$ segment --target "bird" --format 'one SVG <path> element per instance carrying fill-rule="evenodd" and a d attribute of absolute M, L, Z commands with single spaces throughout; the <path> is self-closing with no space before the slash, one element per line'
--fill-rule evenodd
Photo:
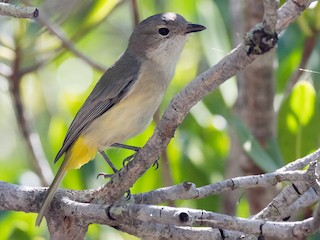
<path fill-rule="evenodd" d="M 77 113 L 68 130 L 60 151 L 56 154 L 55 163 L 64 155 L 64 159 L 53 181 L 49 187 L 36 220 L 36 226 L 39 226 L 65 174 L 70 170 L 79 168 L 94 158 L 97 152 L 103 151 L 115 143 L 120 143 L 142 132 L 149 124 L 162 101 L 163 97 L 174 74 L 176 65 L 187 39 L 188 34 L 206 29 L 203 25 L 190 23 L 182 16 L 176 13 L 169 12 L 152 15 L 139 23 L 129 38 L 127 49 L 111 67 L 103 74 L 82 106 Z"/>

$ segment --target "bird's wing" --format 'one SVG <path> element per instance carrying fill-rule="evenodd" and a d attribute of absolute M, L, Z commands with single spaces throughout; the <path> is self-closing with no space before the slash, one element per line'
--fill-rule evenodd
<path fill-rule="evenodd" d="M 54 162 L 56 162 L 70 147 L 79 136 L 93 121 L 111 108 L 126 96 L 138 78 L 140 67 L 140 61 L 129 53 L 125 52 L 122 56 L 113 66 L 108 69 L 100 79 L 85 102 L 76 115 L 69 128 L 62 146 L 56 157 Z"/>

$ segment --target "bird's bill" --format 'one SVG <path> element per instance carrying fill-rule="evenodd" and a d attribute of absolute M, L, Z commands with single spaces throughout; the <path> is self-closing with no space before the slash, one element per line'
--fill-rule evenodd
<path fill-rule="evenodd" d="M 202 25 L 189 23 L 186 29 L 185 34 L 188 34 L 189 33 L 202 31 L 206 29 L 207 28 Z"/>

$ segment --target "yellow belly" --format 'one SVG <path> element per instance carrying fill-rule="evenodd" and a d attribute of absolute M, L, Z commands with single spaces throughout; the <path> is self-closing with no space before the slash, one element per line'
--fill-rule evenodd
<path fill-rule="evenodd" d="M 67 161 L 66 170 L 77 169 L 91 160 L 95 157 L 97 150 L 97 148 L 87 143 L 86 138 L 82 136 L 80 136 L 75 142 L 67 153 L 65 157 Z"/>

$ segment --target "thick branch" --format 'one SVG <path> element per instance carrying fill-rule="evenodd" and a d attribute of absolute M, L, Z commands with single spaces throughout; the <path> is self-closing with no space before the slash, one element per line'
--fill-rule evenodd
<path fill-rule="evenodd" d="M 263 21 L 265 24 L 265 25 L 269 27 L 268 31 L 269 33 L 273 33 L 275 31 L 278 18 L 278 9 L 279 1 L 277 0 L 264 0 L 264 14 Z"/>
<path fill-rule="evenodd" d="M 96 223 L 109 225 L 140 237 L 149 238 L 153 231 L 156 236 L 175 234 L 179 235 L 186 231 L 192 236 L 208 236 L 208 239 L 219 239 L 219 233 L 232 239 L 238 239 L 245 231 L 247 239 L 251 239 L 251 235 L 262 235 L 267 237 L 282 236 L 292 237 L 292 234 L 302 237 L 314 231 L 318 225 L 318 217 L 298 222 L 278 223 L 256 219 L 241 219 L 206 211 L 181 208 L 172 208 L 156 206 L 149 206 L 139 203 L 158 204 L 170 198 L 171 193 L 174 199 L 185 199 L 205 197 L 211 194 L 216 194 L 225 191 L 231 191 L 239 187 L 246 188 L 270 185 L 283 181 L 296 181 L 308 184 L 316 184 L 316 164 L 311 164 L 308 170 L 302 171 L 275 172 L 256 176 L 249 176 L 230 179 L 214 184 L 198 188 L 194 184 L 186 183 L 181 185 L 160 189 L 147 193 L 133 196 L 129 203 L 126 199 L 113 205 L 89 203 L 93 200 L 92 191 L 84 191 L 58 190 L 47 218 L 49 229 L 53 236 L 59 239 L 61 233 L 65 237 L 80 237 L 84 235 L 89 224 Z M 37 212 L 40 207 L 39 197 L 45 193 L 43 188 L 26 187 L 0 182 L 0 210 L 12 210 L 30 212 Z M 291 200 L 300 194 L 281 193 L 280 196 L 286 196 L 286 202 L 295 202 Z M 219 231 L 206 228 L 198 228 L 200 226 L 224 229 Z M 144 232 L 141 232 L 143 226 L 149 229 Z M 77 231 L 70 230 L 73 226 L 77 227 Z M 196 228 L 178 227 L 179 226 L 192 226 Z M 259 232 L 263 225 L 263 232 Z M 166 228 L 169 224 L 172 227 Z M 71 222 L 76 224 L 66 224 Z M 185 239 L 195 239 L 190 237 Z M 200 189 L 208 189 L 203 191 Z M 173 239 L 181 239 L 177 237 Z"/>
<path fill-rule="evenodd" d="M 39 15 L 39 11 L 37 8 L 31 7 L 27 7 L 15 6 L 11 4 L 0 2 L 0 15 L 6 16 L 10 16 L 18 18 L 25 18 L 36 19 Z"/>
<path fill-rule="evenodd" d="M 306 220 L 298 222 L 275 222 L 260 220 L 254 220 L 241 218 L 200 210 L 196 210 L 188 208 L 176 208 L 160 206 L 155 206 L 136 204 L 126 204 L 124 205 L 120 205 L 112 206 L 109 211 L 109 215 L 118 222 L 125 221 L 125 219 L 137 219 L 146 222 L 158 223 L 179 226 L 208 227 L 233 230 L 255 235 L 279 239 L 293 239 L 299 237 L 306 236 L 317 230 L 312 226 L 317 219 L 310 218 Z"/>

